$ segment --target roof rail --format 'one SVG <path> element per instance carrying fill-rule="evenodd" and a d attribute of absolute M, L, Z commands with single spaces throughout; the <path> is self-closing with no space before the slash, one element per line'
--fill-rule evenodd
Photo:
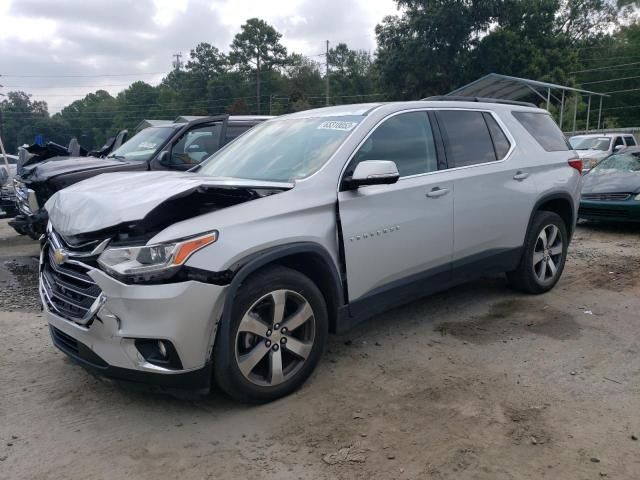
<path fill-rule="evenodd" d="M 535 104 L 528 102 L 523 102 L 519 101 L 502 99 L 479 97 L 475 97 L 457 96 L 453 95 L 449 96 L 445 95 L 441 95 L 439 96 L 433 96 L 422 99 L 424 101 L 450 101 L 454 102 L 459 101 L 471 102 L 490 103 L 513 105 L 531 107 L 538 108 Z"/>

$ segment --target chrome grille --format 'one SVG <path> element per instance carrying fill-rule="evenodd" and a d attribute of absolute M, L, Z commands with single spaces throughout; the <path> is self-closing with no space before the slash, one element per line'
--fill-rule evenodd
<path fill-rule="evenodd" d="M 66 246 L 55 233 L 50 232 L 48 240 L 43 248 L 40 269 L 40 288 L 43 301 L 49 310 L 66 319 L 85 326 L 90 323 L 104 301 L 104 296 L 100 288 L 87 273 L 92 267 L 86 263 L 93 260 L 91 250 L 80 252 L 67 250 Z M 56 261 L 56 250 L 63 251 L 66 258 L 64 262 Z M 78 261 L 74 257 L 83 260 Z"/>
<path fill-rule="evenodd" d="M 628 193 L 598 193 L 596 194 L 583 194 L 581 198 L 582 200 L 603 201 L 624 201 L 629 199 L 632 194 Z"/>

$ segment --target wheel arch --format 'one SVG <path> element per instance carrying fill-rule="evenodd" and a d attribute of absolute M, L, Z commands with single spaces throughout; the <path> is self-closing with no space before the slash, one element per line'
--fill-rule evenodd
<path fill-rule="evenodd" d="M 338 311 L 344 304 L 344 296 L 341 279 L 334 261 L 328 251 L 323 247 L 317 244 L 309 242 L 300 242 L 274 247 L 254 254 L 242 263 L 229 285 L 221 318 L 221 322 L 229 322 L 234 298 L 245 280 L 257 272 L 274 265 L 284 266 L 300 272 L 312 280 L 319 288 L 327 304 L 330 331 L 335 332 L 338 327 Z"/>
<path fill-rule="evenodd" d="M 575 209 L 573 199 L 567 192 L 559 192 L 546 195 L 541 198 L 536 202 L 529 219 L 528 230 L 533 222 L 534 215 L 539 211 L 549 211 L 558 214 L 564 221 L 570 240 L 574 231 L 577 218 Z"/>

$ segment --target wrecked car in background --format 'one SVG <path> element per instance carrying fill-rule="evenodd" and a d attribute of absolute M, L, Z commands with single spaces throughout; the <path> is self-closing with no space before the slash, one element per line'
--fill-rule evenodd
<path fill-rule="evenodd" d="M 604 159 L 584 177 L 579 212 L 579 218 L 587 220 L 600 220 L 630 222 L 640 222 L 640 148 L 632 147 Z"/>
<path fill-rule="evenodd" d="M 34 238 L 39 238 L 45 231 L 48 214 L 43 207 L 46 201 L 57 191 L 83 180 L 103 173 L 125 171 L 174 170 L 185 171 L 192 168 L 224 145 L 255 125 L 271 117 L 265 116 L 223 116 L 201 117 L 186 123 L 172 123 L 144 129 L 104 158 L 84 157 L 80 158 L 54 159 L 25 166 L 22 172 L 15 180 L 15 185 L 19 214 L 9 223 L 18 233 L 27 234 Z"/>
<path fill-rule="evenodd" d="M 13 178 L 15 177 L 17 168 L 18 157 L 14 155 L 6 155 L 6 165 L 5 162 L 4 156 L 0 154 L 0 218 L 14 217 L 17 212 L 15 191 L 13 184 Z"/>

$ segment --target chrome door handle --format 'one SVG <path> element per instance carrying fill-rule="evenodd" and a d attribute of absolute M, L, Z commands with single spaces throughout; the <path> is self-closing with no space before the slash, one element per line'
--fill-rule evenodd
<path fill-rule="evenodd" d="M 435 187 L 425 195 L 430 198 L 438 198 L 443 196 L 449 193 L 449 189 L 437 187 Z"/>
<path fill-rule="evenodd" d="M 528 178 L 529 174 L 530 173 L 519 171 L 514 175 L 513 179 L 518 181 L 522 181 Z"/>

